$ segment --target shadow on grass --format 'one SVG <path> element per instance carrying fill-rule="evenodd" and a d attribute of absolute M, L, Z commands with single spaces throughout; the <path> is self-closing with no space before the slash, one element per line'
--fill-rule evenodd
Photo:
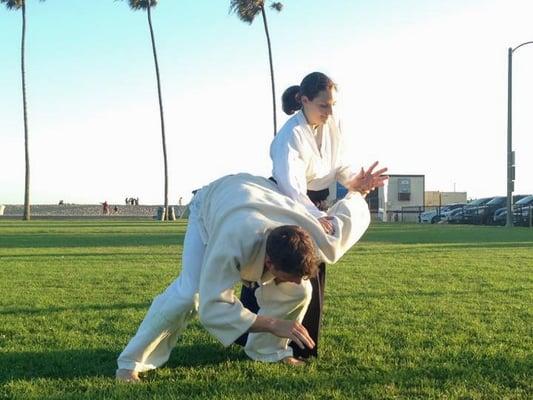
<path fill-rule="evenodd" d="M 150 302 L 144 303 L 112 304 L 101 304 L 79 305 L 72 307 L 59 307 L 35 308 L 22 307 L 18 308 L 4 309 L 0 310 L 0 315 L 28 316 L 39 315 L 45 315 L 58 312 L 72 312 L 95 311 L 112 310 L 135 309 L 148 309 Z"/>
<path fill-rule="evenodd" d="M 55 350 L 40 352 L 0 352 L 0 383 L 5 383 L 11 380 L 28 380 L 38 378 L 65 379 L 85 378 L 106 376 L 113 378 L 117 367 L 116 360 L 120 352 L 107 349 L 77 349 L 75 350 Z M 178 345 L 174 350 L 169 362 L 164 366 L 174 368 L 178 366 L 194 368 L 203 367 L 211 367 L 230 361 L 237 361 L 246 359 L 244 353 L 236 347 L 226 351 L 218 343 L 203 343 L 192 345 Z"/>
<path fill-rule="evenodd" d="M 177 245 L 183 243 L 184 233 L 176 234 L 174 231 L 164 234 L 137 233 L 133 234 L 114 233 L 66 234 L 29 234 L 5 235 L 0 238 L 0 248 L 42 248 L 61 247 L 65 248 L 72 247 L 115 247 L 138 246 L 148 246 Z"/>
<path fill-rule="evenodd" d="M 318 398 L 331 398 L 332 389 L 338 398 L 389 398 L 384 390 L 391 387 L 408 397 L 425 398 L 430 393 L 452 393 L 456 387 L 483 393 L 486 398 L 503 398 L 497 394 L 507 394 L 511 391 L 526 393 L 529 389 L 528 378 L 532 366 L 529 360 L 497 355 L 478 354 L 467 351 L 453 356 L 422 360 L 417 363 L 388 365 L 362 366 L 355 357 L 347 358 L 341 363 L 320 365 L 316 360 L 318 370 L 312 371 L 305 367 L 295 370 L 291 367 L 268 367 L 244 369 L 241 373 L 248 378 L 236 380 L 234 375 L 226 376 L 223 370 L 213 379 L 201 379 L 202 375 L 213 376 L 213 369 L 229 362 L 236 363 L 246 359 L 242 352 L 223 350 L 218 345 L 208 344 L 199 346 L 178 346 L 174 353 L 184 354 L 183 358 L 171 360 L 164 368 L 194 369 L 200 379 L 181 379 L 176 382 L 179 371 L 173 372 L 170 377 L 162 378 L 156 374 L 148 374 L 143 385 L 127 386 L 130 398 L 152 398 L 172 394 L 172 398 L 212 398 L 208 393 L 215 393 L 221 398 L 241 398 L 245 396 L 274 399 L 292 393 L 296 399 L 304 393 L 311 393 Z M 38 353 L 29 352 L 0 354 L 0 365 L 10 367 L 0 370 L 0 383 L 16 380 L 28 381 L 35 378 L 58 379 L 57 385 L 64 385 L 66 381 L 80 378 L 113 377 L 118 353 L 103 349 L 58 351 Z M 121 390 L 121 384 L 101 387 L 83 387 L 83 392 L 75 393 L 70 398 L 127 398 L 114 394 L 116 390 Z"/>
<path fill-rule="evenodd" d="M 172 353 L 170 359 L 165 365 L 166 368 L 174 368 L 181 367 L 183 368 L 206 367 L 228 362 L 244 361 L 249 359 L 244 352 L 242 347 L 234 344 L 227 348 L 223 348 L 221 344 L 215 343 L 180 345 L 179 341 L 177 346 Z M 204 330 L 200 327 L 197 327 L 196 330 Z"/>

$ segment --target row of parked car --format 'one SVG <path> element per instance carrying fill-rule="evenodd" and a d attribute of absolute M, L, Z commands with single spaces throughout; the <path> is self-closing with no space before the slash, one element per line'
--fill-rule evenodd
<path fill-rule="evenodd" d="M 507 220 L 507 209 L 506 207 L 507 197 L 503 196 L 496 196 L 474 200 L 464 204 L 459 203 L 443 206 L 434 210 L 421 213 L 420 218 L 420 222 L 425 223 L 432 223 L 447 222 L 453 224 L 474 224 L 497 225 L 505 225 Z M 514 225 L 531 226 L 532 213 L 533 207 L 533 195 L 515 195 L 513 198 L 513 221 Z"/>

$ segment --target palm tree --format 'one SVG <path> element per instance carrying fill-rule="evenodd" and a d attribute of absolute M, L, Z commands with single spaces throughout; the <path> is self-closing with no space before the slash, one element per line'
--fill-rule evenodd
<path fill-rule="evenodd" d="M 166 143 L 164 119 L 163 106 L 161 90 L 161 86 L 159 69 L 153 28 L 151 16 L 151 8 L 157 6 L 157 0 L 128 0 L 130 8 L 133 10 L 146 10 L 147 12 L 148 23 L 150 31 L 152 47 L 154 59 L 156 74 L 158 94 L 159 101 L 160 117 L 163 150 L 165 187 L 164 192 L 164 211 L 163 219 L 168 221 L 170 214 L 168 204 L 168 171 L 167 156 Z"/>
<path fill-rule="evenodd" d="M 271 83 L 273 106 L 273 113 L 274 135 L 276 135 L 277 131 L 276 104 L 275 85 L 273 64 L 272 55 L 271 44 L 268 27 L 265 9 L 265 0 L 231 0 L 230 7 L 230 12 L 235 12 L 241 21 L 251 24 L 257 15 L 261 13 L 263 20 L 265 32 L 267 40 L 271 78 Z M 273 2 L 270 7 L 279 12 L 282 10 L 283 6 L 281 2 Z"/>
<path fill-rule="evenodd" d="M 30 220 L 31 216 L 30 209 L 30 165 L 29 154 L 28 131 L 27 104 L 25 72 L 25 46 L 26 24 L 26 9 L 25 0 L 0 0 L 0 2 L 6 5 L 7 9 L 12 10 L 17 10 L 21 9 L 22 19 L 21 50 L 21 69 L 22 83 L 23 105 L 24 134 L 25 140 L 25 184 L 24 207 L 23 220 Z"/>

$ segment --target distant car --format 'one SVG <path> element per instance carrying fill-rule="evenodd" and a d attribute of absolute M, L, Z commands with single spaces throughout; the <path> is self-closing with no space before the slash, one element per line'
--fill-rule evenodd
<path fill-rule="evenodd" d="M 530 226 L 530 214 L 532 219 L 533 217 L 533 209 L 530 205 L 529 207 L 524 207 L 519 211 L 514 213 L 514 225 L 519 226 Z M 532 221 L 532 226 L 533 224 L 533 219 Z"/>
<path fill-rule="evenodd" d="M 431 211 L 427 211 L 420 214 L 420 222 L 423 223 L 430 223 L 432 224 L 438 221 L 438 210 L 433 210 Z"/>
<path fill-rule="evenodd" d="M 514 205 L 514 209 L 525 207 L 533 204 L 533 195 L 517 195 L 512 197 L 515 202 Z M 503 207 L 495 211 L 493 219 L 493 223 L 496 225 L 505 226 L 507 219 L 507 208 Z"/>
<path fill-rule="evenodd" d="M 513 195 L 513 204 L 515 204 L 519 201 L 525 198 L 532 196 L 532 195 L 527 194 L 525 195 L 521 194 L 523 195 Z"/>
<path fill-rule="evenodd" d="M 533 206 L 533 195 L 524 198 L 517 202 L 516 203 L 513 208 L 513 221 L 515 225 L 529 226 L 529 222 L 531 210 Z"/>
<path fill-rule="evenodd" d="M 493 220 L 493 224 L 496 225 L 504 226 L 506 224 L 507 218 L 507 211 L 506 207 L 505 207 L 498 209 L 494 214 Z"/>
<path fill-rule="evenodd" d="M 453 210 L 448 214 L 447 218 L 447 222 L 450 224 L 458 224 L 463 222 L 464 214 L 464 209 L 462 206 L 461 208 L 457 208 Z"/>
<path fill-rule="evenodd" d="M 449 216 L 456 210 L 461 210 L 465 207 L 465 203 L 455 203 L 447 206 L 446 210 L 442 211 L 441 212 L 439 216 L 441 221 L 448 221 Z"/>
<path fill-rule="evenodd" d="M 429 223 L 434 224 L 446 219 L 450 212 L 455 209 L 463 207 L 465 205 L 462 203 L 457 203 L 453 204 L 445 205 L 437 209 L 421 213 L 420 220 L 421 223 Z"/>
<path fill-rule="evenodd" d="M 474 217 L 473 223 L 480 224 L 492 224 L 495 212 L 506 204 L 507 197 L 503 196 L 497 196 L 485 204 L 477 207 Z"/>
<path fill-rule="evenodd" d="M 465 223 L 469 224 L 477 222 L 480 217 L 480 208 L 486 204 L 495 197 L 489 197 L 487 198 L 483 198 L 471 201 L 465 206 L 461 223 Z"/>

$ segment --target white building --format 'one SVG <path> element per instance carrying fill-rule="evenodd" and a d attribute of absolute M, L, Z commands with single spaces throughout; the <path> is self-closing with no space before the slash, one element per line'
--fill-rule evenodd
<path fill-rule="evenodd" d="M 378 189 L 370 193 L 366 198 L 373 218 L 386 221 L 411 222 L 418 222 L 419 213 L 424 211 L 425 175 L 389 175 L 389 179 L 384 187 Z M 335 195 L 336 199 L 344 198 L 346 190 L 342 185 L 337 184 Z M 332 195 L 334 191 L 330 189 Z"/>
<path fill-rule="evenodd" d="M 386 193 L 386 212 L 388 221 L 411 222 L 418 222 L 420 212 L 424 209 L 425 175 L 389 175 Z"/>

